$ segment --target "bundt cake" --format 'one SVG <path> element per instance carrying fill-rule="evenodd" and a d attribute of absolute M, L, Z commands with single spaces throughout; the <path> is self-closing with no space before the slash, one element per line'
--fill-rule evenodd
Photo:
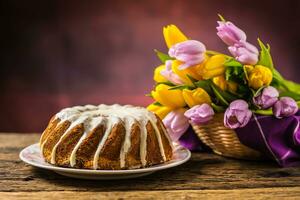
<path fill-rule="evenodd" d="M 83 106 L 77 106 L 63 109 L 52 118 L 42 135 L 40 141 L 40 148 L 43 156 L 47 162 L 58 166 L 75 168 L 94 169 L 113 169 L 111 170 L 142 168 L 171 160 L 173 151 L 172 143 L 161 120 L 156 115 L 144 108 L 127 105 L 123 106 L 119 105 L 106 105 L 102 104 L 98 106 L 89 105 Z"/>

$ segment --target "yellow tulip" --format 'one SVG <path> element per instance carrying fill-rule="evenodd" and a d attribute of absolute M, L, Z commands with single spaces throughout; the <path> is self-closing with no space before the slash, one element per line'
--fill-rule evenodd
<path fill-rule="evenodd" d="M 209 79 L 224 74 L 225 70 L 225 68 L 224 64 L 226 60 L 226 58 L 224 55 L 218 54 L 220 55 L 215 55 L 209 58 L 208 59 L 204 65 L 200 73 L 204 79 Z"/>
<path fill-rule="evenodd" d="M 171 24 L 163 28 L 163 33 L 165 41 L 168 47 L 169 48 L 175 44 L 178 43 L 188 40 L 188 38 L 181 32 L 177 26 Z"/>
<path fill-rule="evenodd" d="M 225 77 L 223 76 L 225 75 L 223 75 L 215 77 L 212 79 L 214 84 L 218 86 L 221 90 L 229 90 L 229 91 L 234 93 L 235 91 L 236 93 L 237 87 L 237 83 L 230 81 L 226 81 Z"/>
<path fill-rule="evenodd" d="M 197 73 L 202 66 L 202 64 L 187 68 L 188 69 L 181 70 L 177 68 L 183 63 L 177 60 L 174 60 L 172 63 L 172 71 L 179 76 L 184 83 L 188 85 L 192 85 L 192 81 L 189 79 L 187 75 L 188 75 L 192 77 L 197 80 L 201 80 L 203 78 Z"/>
<path fill-rule="evenodd" d="M 273 77 L 272 75 L 272 71 L 268 68 L 264 66 L 260 65 L 253 66 L 249 65 L 245 65 L 246 71 L 247 71 L 248 83 L 249 86 L 254 89 L 257 89 L 263 86 L 268 86 L 271 82 Z"/>
<path fill-rule="evenodd" d="M 172 111 L 172 109 L 168 107 L 162 106 L 158 106 L 154 104 L 150 104 L 147 108 L 148 110 L 153 112 L 162 119 L 170 112 Z"/>
<path fill-rule="evenodd" d="M 227 82 L 228 86 L 228 90 L 233 93 L 235 93 L 237 91 L 238 85 L 237 83 L 230 81 Z"/>
<path fill-rule="evenodd" d="M 165 69 L 165 65 L 161 65 L 157 67 L 156 67 L 154 71 L 154 75 L 153 79 L 157 82 L 164 82 L 168 80 L 163 76 L 161 75 L 161 71 Z"/>
<path fill-rule="evenodd" d="M 151 94 L 153 98 L 161 104 L 167 107 L 174 108 L 178 108 L 183 107 L 186 105 L 184 100 L 182 96 L 182 91 L 180 90 L 169 90 L 170 86 L 165 85 L 163 84 L 159 84 L 155 89 L 155 91 L 152 91 Z"/>
<path fill-rule="evenodd" d="M 204 103 L 206 103 L 210 104 L 211 102 L 210 96 L 208 94 L 204 89 L 201 88 L 197 88 L 193 90 L 184 89 L 182 93 L 184 99 L 187 104 L 190 108 L 196 105 L 200 105 Z"/>
<path fill-rule="evenodd" d="M 214 84 L 218 86 L 221 90 L 227 90 L 228 87 L 227 82 L 224 76 L 225 75 L 223 75 L 215 77 L 212 79 Z"/>

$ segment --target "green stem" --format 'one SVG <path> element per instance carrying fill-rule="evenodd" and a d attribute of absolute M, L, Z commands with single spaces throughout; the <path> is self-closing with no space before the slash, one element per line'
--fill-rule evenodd
<path fill-rule="evenodd" d="M 220 54 L 224 56 L 229 59 L 234 57 L 230 56 L 229 56 L 225 54 L 215 51 L 211 50 L 207 50 L 206 53 L 208 56 L 220 55 Z"/>
<path fill-rule="evenodd" d="M 218 16 L 222 22 L 226 22 L 225 18 L 220 14 L 218 14 Z"/>
<path fill-rule="evenodd" d="M 213 108 L 217 113 L 221 113 L 225 111 L 226 109 L 222 106 L 216 105 L 215 103 L 211 103 L 211 105 Z"/>
<path fill-rule="evenodd" d="M 252 110 L 253 113 L 263 115 L 273 115 L 273 113 L 271 109 L 269 110 Z"/>
<path fill-rule="evenodd" d="M 222 96 L 218 90 L 214 85 L 212 82 L 211 87 L 216 97 L 219 99 L 221 103 L 227 106 L 229 105 L 229 102 Z"/>

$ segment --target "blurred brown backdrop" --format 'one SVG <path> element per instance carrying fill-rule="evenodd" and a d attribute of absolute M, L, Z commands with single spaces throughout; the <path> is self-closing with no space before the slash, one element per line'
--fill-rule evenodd
<path fill-rule="evenodd" d="M 255 43 L 258 36 L 263 40 L 270 43 L 276 66 L 285 76 L 293 80 L 300 81 L 298 62 L 298 53 L 300 49 L 299 26 L 300 12 L 300 1 L 296 0 L 275 1 L 249 0 L 240 1 L 236 0 L 217 1 L 213 0 L 184 0 L 156 1 L 152 0 L 142 1 L 135 0 L 121 1 L 112 0 L 108 1 L 26 1 L 8 0 L 1 2 L 1 48 L 0 71 L 1 75 L 0 84 L 0 131 L 21 132 L 37 132 L 42 131 L 51 116 L 64 107 L 80 104 L 118 103 L 127 104 L 146 105 L 152 101 L 143 95 L 152 89 L 152 74 L 154 67 L 160 63 L 153 53 L 154 48 L 166 51 L 162 35 L 162 26 L 172 23 L 178 25 L 189 37 L 203 41 L 209 49 L 226 51 L 225 45 L 217 38 L 215 29 L 217 17 L 216 13 L 221 13 L 227 18 L 246 31 L 250 42 Z"/>

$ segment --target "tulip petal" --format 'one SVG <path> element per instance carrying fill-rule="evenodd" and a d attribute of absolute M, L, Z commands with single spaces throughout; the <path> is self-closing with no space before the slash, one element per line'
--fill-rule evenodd
<path fill-rule="evenodd" d="M 163 33 L 165 40 L 166 43 L 169 49 L 172 45 L 173 45 L 177 43 L 182 42 L 187 40 L 187 38 L 180 30 L 177 26 L 171 24 L 163 28 Z"/>

